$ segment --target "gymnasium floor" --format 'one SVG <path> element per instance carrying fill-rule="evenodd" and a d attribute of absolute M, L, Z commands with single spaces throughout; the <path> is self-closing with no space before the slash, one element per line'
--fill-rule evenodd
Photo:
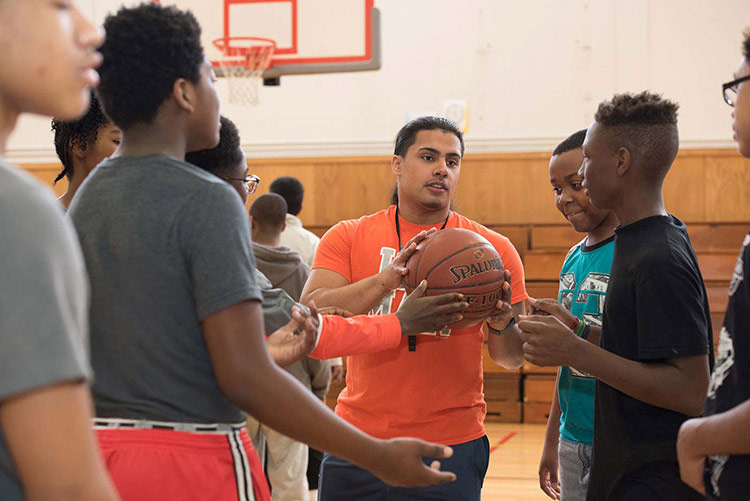
<path fill-rule="evenodd" d="M 544 425 L 532 424 L 512 424 L 486 423 L 486 429 L 490 444 L 490 463 L 484 484 L 482 501 L 538 501 L 550 499 L 539 489 L 537 471 L 544 438 Z"/>
<path fill-rule="evenodd" d="M 515 423 L 511 424 L 485 423 L 485 427 L 490 444 L 490 462 L 482 493 L 482 501 L 541 501 L 550 499 L 539 488 L 537 477 L 538 464 L 544 440 L 544 425 Z M 311 491 L 311 500 L 315 500 L 317 491 Z"/>

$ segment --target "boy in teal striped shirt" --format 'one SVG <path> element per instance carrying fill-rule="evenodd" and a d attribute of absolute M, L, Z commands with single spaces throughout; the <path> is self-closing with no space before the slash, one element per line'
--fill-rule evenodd
<path fill-rule="evenodd" d="M 549 165 L 550 180 L 555 196 L 556 207 L 577 232 L 586 233 L 585 238 L 570 249 L 561 270 L 558 301 L 529 299 L 536 313 L 546 312 L 567 320 L 568 325 L 578 324 L 578 319 L 585 320 L 590 324 L 601 326 L 601 318 L 614 250 L 614 229 L 618 222 L 614 212 L 595 209 L 582 185 L 583 175 L 579 171 L 583 158 L 581 149 L 586 133 L 585 128 L 570 136 L 555 149 Z M 586 500 L 593 441 L 595 378 L 563 365 L 558 370 L 556 389 L 546 429 L 545 442 L 539 469 L 540 488 L 551 498 L 567 501 Z"/>

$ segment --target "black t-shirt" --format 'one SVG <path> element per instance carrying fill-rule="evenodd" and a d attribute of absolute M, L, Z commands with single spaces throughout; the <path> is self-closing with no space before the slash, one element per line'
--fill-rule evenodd
<path fill-rule="evenodd" d="M 660 362 L 667 359 L 709 354 L 712 361 L 711 324 L 707 296 L 695 254 L 683 223 L 673 215 L 649 217 L 615 230 L 615 248 L 609 284 L 604 307 L 601 347 L 622 357 L 642 362 Z M 631 397 L 597 380 L 595 410 L 593 459 L 587 500 L 607 500 L 622 477 L 650 463 L 676 460 L 675 444 L 679 427 L 688 417 L 680 413 L 657 407 Z"/>
<path fill-rule="evenodd" d="M 729 290 L 729 301 L 718 346 L 718 356 L 709 387 L 705 415 L 711 415 L 724 412 L 750 399 L 750 284 L 743 278 L 750 274 L 750 235 L 746 235 L 737 261 Z M 750 456 L 722 456 L 709 456 L 706 474 L 706 489 L 709 499 L 734 500 L 747 499 L 750 494 Z"/>

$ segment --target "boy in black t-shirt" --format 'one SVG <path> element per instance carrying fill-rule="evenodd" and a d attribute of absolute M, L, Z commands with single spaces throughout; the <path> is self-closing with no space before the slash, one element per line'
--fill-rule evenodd
<path fill-rule="evenodd" d="M 686 500 L 701 498 L 680 480 L 675 449 L 678 428 L 688 418 L 702 413 L 709 376 L 709 361 L 712 357 L 711 328 L 707 297 L 696 258 L 683 223 L 665 211 L 662 198 L 662 183 L 678 151 L 677 105 L 654 94 L 646 92 L 637 95 L 622 94 L 600 104 L 593 124 L 589 127 L 583 147 L 584 184 L 595 207 L 614 211 L 621 224 L 615 231 L 615 248 L 601 331 L 593 327 L 581 328 L 583 339 L 554 316 L 527 316 L 518 325 L 524 333 L 526 359 L 538 365 L 567 365 L 597 377 L 593 453 L 588 500 Z M 600 338 L 601 348 L 594 343 Z"/>
<path fill-rule="evenodd" d="M 744 240 L 729 288 L 729 301 L 719 341 L 717 362 L 711 378 L 705 412 L 707 417 L 689 420 L 682 425 L 678 436 L 677 449 L 682 480 L 706 495 L 709 499 L 732 500 L 743 500 L 748 498 L 750 490 L 750 391 L 750 286 L 745 278 L 750 272 L 750 234 Z M 745 158 L 750 158 L 750 29 L 745 34 L 742 59 L 732 81 L 724 85 L 724 100 L 733 107 L 734 129 L 739 151 Z"/>

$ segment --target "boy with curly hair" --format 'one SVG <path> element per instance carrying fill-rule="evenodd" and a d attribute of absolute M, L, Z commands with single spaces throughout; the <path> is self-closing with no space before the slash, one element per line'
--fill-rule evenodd
<path fill-rule="evenodd" d="M 662 183 L 678 151 L 677 104 L 645 91 L 636 95 L 622 94 L 600 104 L 582 146 L 584 183 L 594 207 L 615 212 L 620 224 L 615 230 L 615 246 L 601 329 L 582 320 L 569 324 L 555 316 L 528 316 L 519 323 L 524 335 L 526 360 L 539 365 L 567 365 L 597 378 L 595 401 L 593 456 L 587 500 L 689 500 L 702 498 L 680 480 L 675 449 L 678 428 L 688 417 L 702 414 L 713 351 L 710 316 L 704 283 L 684 223 L 666 211 L 662 197 Z"/>
<path fill-rule="evenodd" d="M 69 121 L 54 118 L 51 125 L 54 132 L 54 142 L 57 155 L 63 165 L 63 169 L 54 180 L 54 185 L 64 177 L 68 183 L 68 187 L 65 193 L 58 199 L 67 211 L 73 197 L 84 180 L 99 163 L 113 154 L 121 142 L 121 135 L 119 130 L 102 111 L 99 101 L 93 89 L 90 96 L 91 101 L 87 112 L 77 120 Z"/>
<path fill-rule="evenodd" d="M 455 477 L 424 464 L 421 456 L 445 457 L 451 449 L 411 439 L 384 441 L 372 438 L 339 419 L 272 360 L 265 340 L 260 289 L 257 284 L 248 219 L 234 189 L 221 179 L 184 161 L 186 152 L 216 147 L 220 136 L 219 104 L 212 68 L 201 47 L 200 28 L 192 13 L 147 2 L 134 8 L 123 8 L 106 19 L 107 40 L 101 49 L 103 56 L 99 94 L 104 111 L 121 130 L 122 143 L 114 156 L 102 163 L 87 179 L 69 209 L 78 233 L 91 281 L 91 353 L 97 378 L 94 384 L 97 437 L 108 468 L 122 498 L 142 501 L 170 499 L 270 499 L 269 489 L 244 427 L 243 410 L 295 439 L 344 454 L 392 483 L 412 485 L 451 481 Z M 318 321 L 313 304 L 310 313 L 295 309 L 287 328 L 290 337 L 300 341 L 276 347 L 274 360 L 298 361 L 312 347 L 306 343 L 316 334 Z"/>

